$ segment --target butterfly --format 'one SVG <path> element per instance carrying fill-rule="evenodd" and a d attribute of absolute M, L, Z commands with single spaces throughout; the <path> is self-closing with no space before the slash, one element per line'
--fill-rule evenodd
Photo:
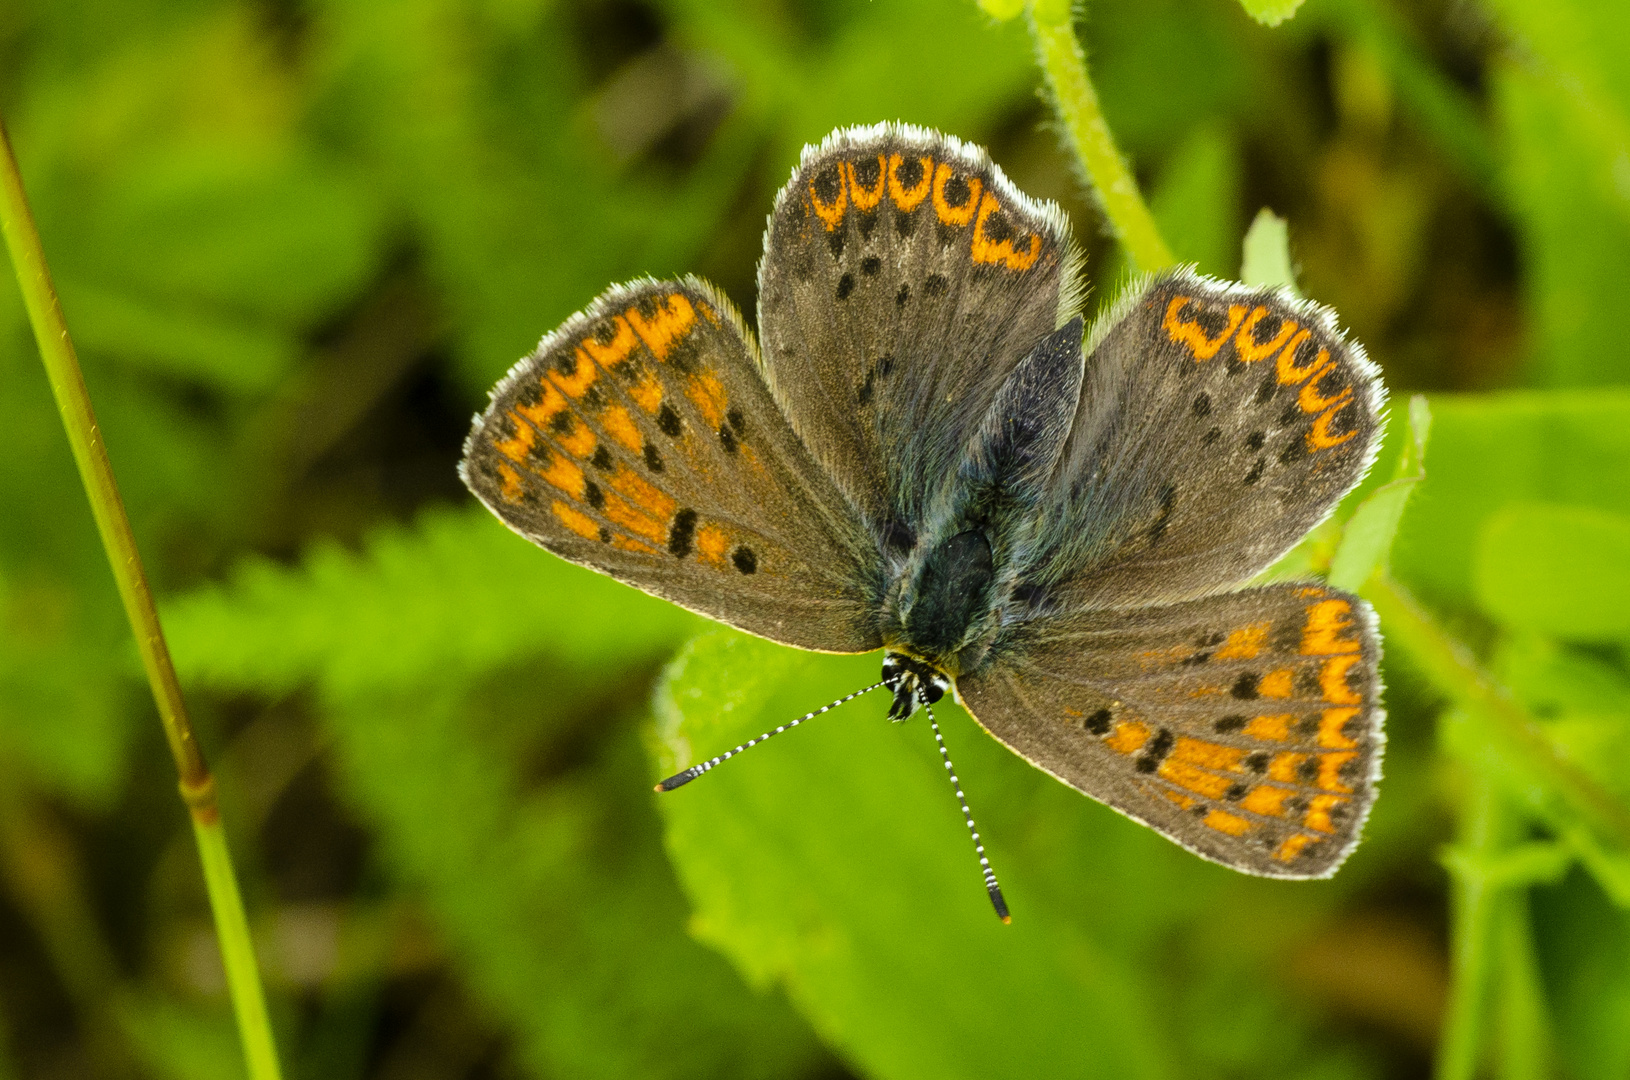
<path fill-rule="evenodd" d="M 1062 211 L 1024 196 L 979 148 L 918 127 L 884 125 L 839 130 L 806 151 L 773 205 L 759 272 L 758 342 L 726 297 L 696 277 L 615 286 L 546 338 L 498 384 L 467 440 L 461 477 L 508 527 L 552 553 L 752 634 L 808 650 L 884 654 L 880 686 L 893 694 L 889 716 L 901 721 L 953 691 L 987 732 L 1040 769 L 1204 857 L 1247 873 L 1287 879 L 1330 876 L 1357 843 L 1378 783 L 1384 738 L 1376 619 L 1360 598 L 1313 581 L 1242 587 L 1316 526 L 1365 475 L 1377 451 L 1385 391 L 1361 347 L 1341 334 L 1332 311 L 1279 290 L 1225 283 L 1182 268 L 1139 278 L 1088 327 L 1082 317 L 1081 259 Z M 993 904 L 1005 921 L 1006 905 L 956 782 Z M 759 739 L 659 784 L 676 788 Z"/>

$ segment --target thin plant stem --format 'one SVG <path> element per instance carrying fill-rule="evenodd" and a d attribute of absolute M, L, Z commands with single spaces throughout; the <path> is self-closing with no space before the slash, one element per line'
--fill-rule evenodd
<path fill-rule="evenodd" d="M 7 134 L 0 124 L 0 221 L 47 374 L 145 669 L 179 775 L 180 792 L 189 809 L 199 849 L 229 987 L 251 1080 L 277 1080 L 280 1072 L 257 965 L 217 803 L 215 785 L 194 736 L 145 573 L 59 303 Z"/>
<path fill-rule="evenodd" d="M 1086 57 L 1074 29 L 1070 0 L 1037 0 L 1030 7 L 1029 20 L 1039 62 L 1070 145 L 1105 214 L 1135 270 L 1154 271 L 1176 262 L 1138 190 L 1137 182 L 1116 145 L 1089 77 Z"/>
<path fill-rule="evenodd" d="M 1452 892 L 1451 988 L 1439 1042 L 1435 1072 L 1436 1080 L 1472 1080 L 1477 1072 L 1482 1029 L 1487 1015 L 1497 890 L 1487 871 L 1500 843 L 1500 799 L 1491 780 L 1468 769 L 1458 845 L 1447 853 L 1445 862 L 1450 872 Z"/>

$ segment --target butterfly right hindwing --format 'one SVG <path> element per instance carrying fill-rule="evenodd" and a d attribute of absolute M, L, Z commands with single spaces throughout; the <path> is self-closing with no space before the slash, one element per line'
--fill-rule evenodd
<path fill-rule="evenodd" d="M 1258 875 L 1295 878 L 1328 876 L 1355 846 L 1376 789 L 1383 744 L 1378 641 L 1370 609 L 1352 595 L 1310 584 L 1286 584 L 1162 607 L 1081 613 L 1030 623 L 1005 659 L 957 682 L 958 693 L 981 725 L 1016 752 L 1066 783 L 1210 859 Z"/>

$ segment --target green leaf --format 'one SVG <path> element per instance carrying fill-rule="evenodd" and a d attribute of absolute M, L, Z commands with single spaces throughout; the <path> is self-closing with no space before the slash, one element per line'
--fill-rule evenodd
<path fill-rule="evenodd" d="M 1378 488 L 1356 507 L 1344 530 L 1330 565 L 1328 581 L 1337 588 L 1358 590 L 1383 563 L 1394 539 L 1406 505 L 1413 491 L 1425 474 L 1424 457 L 1431 424 L 1431 414 L 1425 396 L 1414 395 L 1409 404 L 1409 429 L 1393 480 Z"/>
<path fill-rule="evenodd" d="M 979 7 L 986 14 L 999 21 L 1005 21 L 1015 18 L 1024 12 L 1027 0 L 978 0 Z"/>
<path fill-rule="evenodd" d="M 1270 27 L 1276 26 L 1292 17 L 1301 6 L 1304 0 L 1241 0 L 1242 7 L 1255 20 Z"/>
<path fill-rule="evenodd" d="M 535 1075 L 607 1080 L 635 1076 L 664 1080 L 726 1076 L 764 1079 L 808 1075 L 823 1057 L 809 1030 L 779 995 L 750 992 L 725 962 L 685 935 L 686 906 L 663 854 L 635 715 L 584 709 L 638 680 L 623 666 L 599 666 L 588 672 L 533 661 L 471 686 L 446 681 L 329 699 L 328 718 L 349 792 L 381 835 L 391 864 L 424 898 L 467 981 L 514 1033 L 518 1056 Z M 590 719 L 590 729 L 573 729 L 580 716 Z M 546 784 L 535 774 L 547 762 Z"/>
<path fill-rule="evenodd" d="M 1232 272 L 1233 253 L 1238 249 L 1240 229 L 1237 212 L 1242 180 L 1239 152 L 1230 133 L 1215 125 L 1200 125 L 1171 154 L 1150 197 L 1150 208 L 1163 236 L 1168 237 L 1175 256 L 1181 261 L 1196 263 L 1202 272 L 1226 278 Z"/>
<path fill-rule="evenodd" d="M 1630 379 L 1630 354 L 1601 344 L 1617 340 L 1630 313 L 1630 303 L 1618 283 L 1630 276 L 1630 200 L 1626 196 L 1624 168 L 1630 145 L 1630 67 L 1621 44 L 1630 37 L 1630 10 L 1622 4 L 1567 0 L 1537 6 L 1515 0 L 1496 0 L 1491 6 L 1503 28 L 1516 39 L 1521 54 L 1494 66 L 1493 98 L 1506 144 L 1507 182 L 1528 273 L 1523 277 L 1533 323 L 1530 369 L 1538 383 L 1554 386 L 1611 385 Z"/>
<path fill-rule="evenodd" d="M 663 654 L 697 624 L 688 612 L 548 555 L 507 530 L 484 511 L 427 514 L 413 531 L 387 527 L 369 539 L 360 556 L 330 545 L 316 548 L 296 570 L 259 560 L 240 565 L 229 584 L 200 591 L 166 606 L 163 615 L 178 667 L 187 677 L 222 686 L 252 687 L 280 694 L 311 680 L 341 692 L 364 686 L 417 685 L 431 670 L 452 676 L 485 671 L 541 652 L 581 665 Z"/>
<path fill-rule="evenodd" d="M 1512 501 L 1535 500 L 1630 514 L 1630 485 L 1621 480 L 1630 474 L 1630 390 L 1604 389 L 1589 392 L 1565 391 L 1433 396 L 1432 468 L 1401 524 L 1390 559 L 1394 573 L 1429 601 L 1449 607 L 1470 607 L 1474 602 L 1474 558 L 1485 521 Z"/>
<path fill-rule="evenodd" d="M 1484 522 L 1475 555 L 1474 588 L 1480 606 L 1505 625 L 1577 641 L 1630 641 L 1630 515 L 1590 508 L 1521 501 L 1507 506 Z"/>
<path fill-rule="evenodd" d="M 150 993 L 128 998 L 119 1008 L 119 1019 L 146 1072 L 162 1080 L 238 1080 L 245 1076 L 243 1052 L 230 1010 L 224 1007 L 213 1009 L 192 1008 Z"/>
<path fill-rule="evenodd" d="M 1240 280 L 1247 284 L 1257 286 L 1286 287 L 1296 293 L 1297 287 L 1288 244 L 1288 227 L 1286 221 L 1264 206 L 1258 213 L 1246 234 L 1244 241 Z"/>
<path fill-rule="evenodd" d="M 670 852 L 697 909 L 692 931 L 730 957 L 754 984 L 782 983 L 824 1036 L 873 1076 L 894 1078 L 1020 1075 L 1132 1077 L 1166 1075 L 1137 985 L 1084 937 L 1066 930 L 1037 901 L 997 830 L 983 830 L 1013 907 L 1014 923 L 1001 925 L 988 905 L 970 841 L 920 715 L 903 728 L 881 722 L 881 699 L 864 698 L 764 745 L 747 758 L 661 798 Z M 876 679 L 878 657 L 823 658 L 721 630 L 700 635 L 675 661 L 657 698 L 660 768 L 675 771 Z M 961 775 L 970 777 L 990 744 L 958 707 L 937 710 Z M 976 816 L 993 812 L 977 785 L 965 779 Z"/>

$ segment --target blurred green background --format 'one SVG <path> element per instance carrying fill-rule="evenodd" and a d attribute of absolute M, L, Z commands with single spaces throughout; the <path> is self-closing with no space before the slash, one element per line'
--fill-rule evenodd
<path fill-rule="evenodd" d="M 695 271 L 751 310 L 763 220 L 800 147 L 842 124 L 904 119 L 984 144 L 1022 189 L 1069 210 L 1098 305 L 1112 297 L 1127 266 L 1059 143 L 1022 19 L 998 22 L 969 0 L 245 0 L 13 0 L 0 6 L 0 101 L 222 798 L 290 1077 L 1416 1077 L 1431 1074 L 1447 1014 L 1473 1026 L 1471 1063 L 1498 1077 L 1630 1078 L 1630 838 L 1586 824 L 1445 683 L 1389 644 L 1387 776 L 1363 846 L 1332 882 L 1266 883 L 1207 864 L 1025 767 L 953 711 L 945 729 L 1016 917 L 1005 929 L 991 917 L 955 806 L 921 724 L 892 727 L 872 701 L 845 708 L 656 805 L 653 778 L 876 678 L 876 658 L 815 658 L 729 633 L 529 548 L 475 506 L 454 475 L 461 440 L 489 385 L 547 331 L 615 280 Z M 1435 416 L 1426 468 L 1391 555 L 1393 571 L 1567 762 L 1624 811 L 1630 788 L 1630 9 L 1619 0 L 1313 0 L 1272 30 L 1230 0 L 1093 0 L 1077 23 L 1108 118 L 1178 256 L 1235 277 L 1246 224 L 1265 206 L 1286 218 L 1304 292 L 1334 307 L 1383 368 L 1395 402 L 1426 392 Z M 187 815 L 13 281 L 0 277 L 0 1078 L 231 1078 L 242 1068 Z"/>

